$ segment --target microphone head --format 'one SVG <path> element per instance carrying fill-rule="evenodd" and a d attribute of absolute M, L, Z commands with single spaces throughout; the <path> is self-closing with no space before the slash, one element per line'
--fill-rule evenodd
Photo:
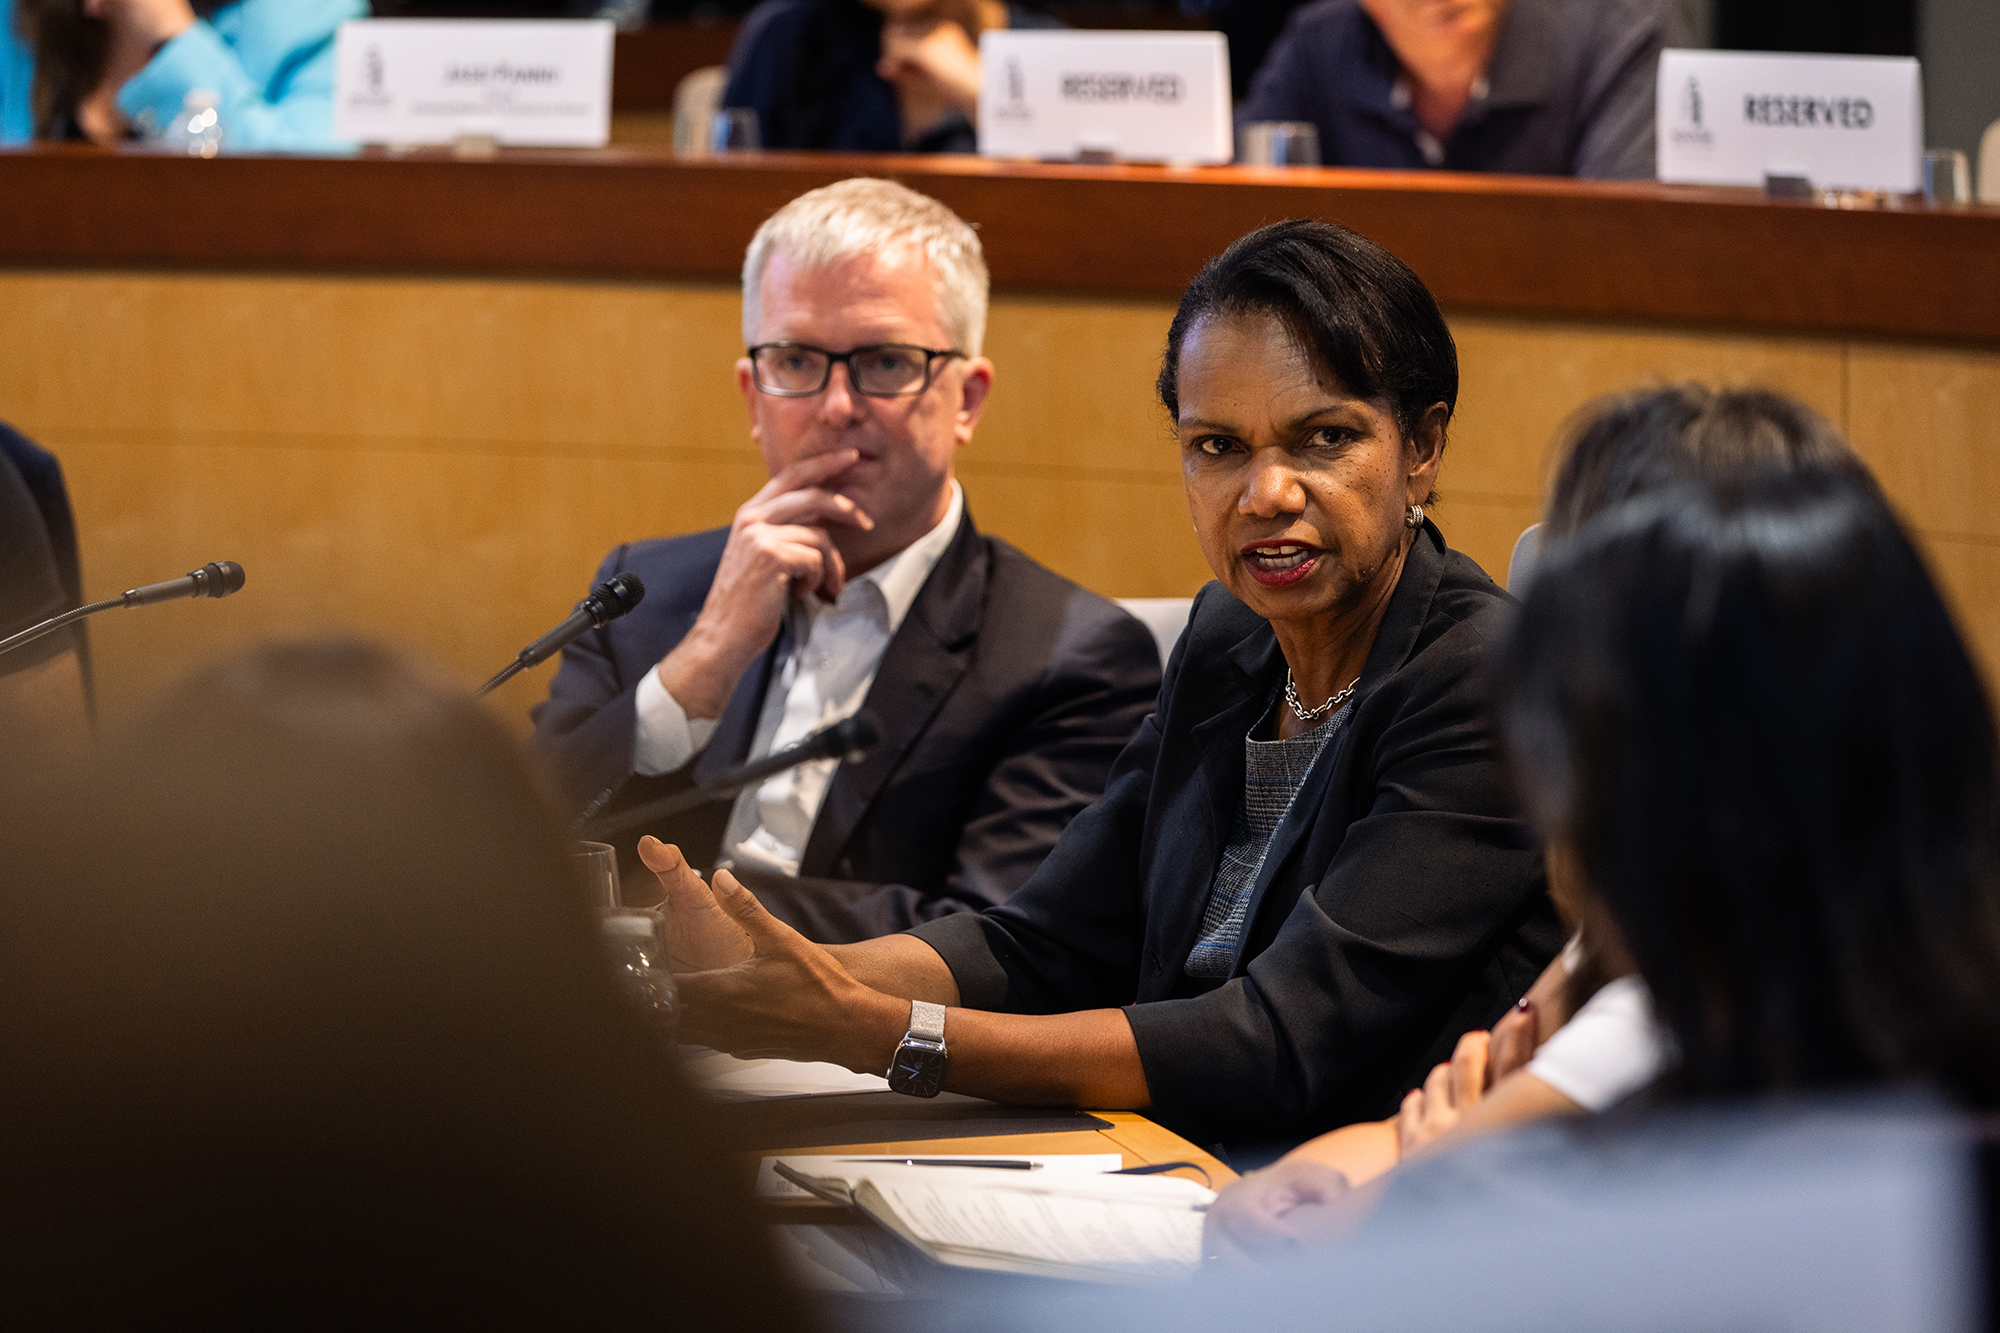
<path fill-rule="evenodd" d="M 624 572 L 615 575 L 598 586 L 584 601 L 582 606 L 591 612 L 594 628 L 600 628 L 605 624 L 628 613 L 639 605 L 645 594 L 643 582 L 633 573 Z"/>
<path fill-rule="evenodd" d="M 188 576 L 196 581 L 196 589 L 191 596 L 219 599 L 239 591 L 245 584 L 245 573 L 241 565 L 233 561 L 209 562 Z"/>
<path fill-rule="evenodd" d="M 844 763 L 858 763 L 879 742 L 880 734 L 877 720 L 871 711 L 864 710 L 834 725 L 831 738 L 839 742 L 840 747 L 836 752 Z"/>

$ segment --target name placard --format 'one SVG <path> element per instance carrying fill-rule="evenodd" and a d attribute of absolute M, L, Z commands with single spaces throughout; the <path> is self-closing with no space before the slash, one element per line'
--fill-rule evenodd
<path fill-rule="evenodd" d="M 1918 62 L 1911 58 L 1744 53 L 1669 49 L 1662 54 L 1658 70 L 1657 121 L 1659 180 L 1677 183 L 1761 185 L 1767 173 L 1804 176 L 1816 187 L 1911 192 L 1918 190 L 1923 146 L 1921 82 Z"/>
<path fill-rule="evenodd" d="M 981 35 L 982 82 L 979 104 L 979 143 L 982 156 L 1068 160 L 1084 156 L 1180 163 L 1227 163 L 1233 155 L 1227 39 L 1213 32 L 1100 32 L 1052 30 L 989 30 Z"/>
<path fill-rule="evenodd" d="M 600 146 L 608 142 L 613 23 L 597 20 L 394 20 L 353 20 L 339 26 L 335 49 L 334 126 L 337 136 L 365 143 L 446 144 L 466 135 L 485 136 L 505 145 Z"/>

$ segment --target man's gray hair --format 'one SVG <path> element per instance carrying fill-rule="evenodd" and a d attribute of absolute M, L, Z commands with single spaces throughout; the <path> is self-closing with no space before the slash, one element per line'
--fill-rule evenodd
<path fill-rule="evenodd" d="M 901 246 L 919 247 L 931 265 L 940 323 L 956 348 L 969 357 L 980 356 L 987 314 L 989 277 L 978 237 L 970 226 L 940 202 L 892 181 L 865 177 L 850 179 L 802 194 L 763 222 L 747 249 L 741 281 L 744 344 L 755 343 L 761 312 L 761 282 L 773 254 L 782 251 L 796 265 L 810 270 Z"/>

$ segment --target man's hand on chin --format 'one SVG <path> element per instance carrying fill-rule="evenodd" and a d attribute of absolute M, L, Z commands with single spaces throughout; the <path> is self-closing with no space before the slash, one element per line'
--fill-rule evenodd
<path fill-rule="evenodd" d="M 691 720 L 719 718 L 743 673 L 777 636 L 792 592 L 838 597 L 845 580 L 845 565 L 828 531 L 835 526 L 871 531 L 875 522 L 851 498 L 824 487 L 859 460 L 859 451 L 843 449 L 802 459 L 781 470 L 737 511 L 718 569 L 694 627 L 657 666 L 659 680 Z"/>

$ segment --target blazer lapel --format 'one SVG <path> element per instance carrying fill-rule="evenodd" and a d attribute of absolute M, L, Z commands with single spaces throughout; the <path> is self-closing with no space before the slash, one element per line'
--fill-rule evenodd
<path fill-rule="evenodd" d="M 1339 754 L 1359 722 L 1362 711 L 1379 679 L 1399 669 L 1413 653 L 1444 570 L 1442 534 L 1427 520 L 1418 533 L 1369 652 L 1343 734 L 1331 739 L 1319 754 L 1285 816 L 1274 833 L 1252 889 L 1241 938 L 1245 946 L 1251 940 L 1268 892 L 1303 835 L 1315 826 L 1322 812 Z M 1247 948 L 1239 948 L 1232 975 L 1244 974 Z"/>
<path fill-rule="evenodd" d="M 1190 740 L 1199 753 L 1198 774 L 1203 799 L 1193 803 L 1206 820 L 1200 835 L 1177 839 L 1176 883 L 1148 885 L 1149 901 L 1172 912 L 1159 936 L 1161 953 L 1153 987 L 1158 994 L 1141 994 L 1140 999 L 1158 999 L 1172 993 L 1200 929 L 1214 875 L 1241 803 L 1245 782 L 1244 740 L 1269 705 L 1269 689 L 1279 655 L 1274 636 L 1266 629 L 1246 635 L 1227 654 L 1234 675 L 1233 700 L 1190 729 Z"/>
<path fill-rule="evenodd" d="M 967 510 L 953 539 L 935 565 L 887 649 L 863 705 L 874 712 L 881 731 L 877 746 L 859 763 L 836 768 L 801 859 L 800 876 L 836 876 L 837 861 L 878 795 L 915 747 L 970 664 L 971 650 L 979 634 L 988 573 L 988 551 Z"/>

